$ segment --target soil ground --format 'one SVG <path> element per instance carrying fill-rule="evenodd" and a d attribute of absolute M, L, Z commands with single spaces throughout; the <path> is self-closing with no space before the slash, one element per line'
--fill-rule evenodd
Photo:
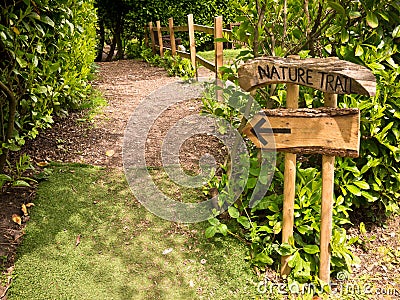
<path fill-rule="evenodd" d="M 86 112 L 73 112 L 63 118 L 56 118 L 53 127 L 43 132 L 34 141 L 28 141 L 24 148 L 20 152 L 27 153 L 31 158 L 36 168 L 41 169 L 37 164 L 53 161 L 70 162 L 77 162 L 102 166 L 108 168 L 122 168 L 122 145 L 125 127 L 132 113 L 141 100 L 160 87 L 177 80 L 167 76 L 163 69 L 150 66 L 146 63 L 134 60 L 124 60 L 120 61 L 99 63 L 99 76 L 93 83 L 96 89 L 100 90 L 109 103 L 97 117 L 91 122 L 83 122 Z M 393 218 L 387 221 L 386 229 L 366 220 L 368 232 L 363 238 L 366 242 L 370 236 L 376 238 L 372 241 L 364 243 L 363 247 L 359 247 L 356 251 L 362 262 L 351 277 L 356 278 L 365 275 L 370 275 L 378 286 L 395 285 L 400 291 L 398 273 L 398 264 L 400 264 L 400 223 L 399 218 Z M 12 272 L 18 244 L 22 241 L 24 224 L 29 218 L 22 218 L 22 227 L 13 222 L 11 218 L 13 214 L 21 215 L 21 203 L 34 202 L 35 188 L 9 188 L 0 195 L 0 271 L 6 274 Z M 181 105 L 176 105 L 165 111 L 156 122 L 151 131 L 147 145 L 146 161 L 153 166 L 160 166 L 160 141 L 173 123 L 184 116 L 200 112 L 201 103 L 198 99 Z M 217 140 L 208 136 L 200 135 L 188 140 L 184 143 L 180 152 L 182 156 L 181 161 L 185 169 L 197 171 L 198 165 L 198 160 L 201 155 L 207 152 L 212 153 L 218 162 L 223 162 L 226 153 Z M 7 285 L 7 282 L 0 282 L 0 299 L 4 299 Z M 362 218 L 362 214 L 355 214 L 355 223 L 359 223 Z M 359 235 L 357 228 L 352 228 L 351 234 Z M 202 70 L 199 76 L 210 75 Z M 400 295 L 391 299 L 400 299 Z M 394 285 L 393 278 L 397 281 Z"/>

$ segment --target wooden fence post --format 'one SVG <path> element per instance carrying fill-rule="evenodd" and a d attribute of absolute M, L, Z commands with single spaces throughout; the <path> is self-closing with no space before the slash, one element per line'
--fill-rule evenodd
<path fill-rule="evenodd" d="M 170 36 L 171 50 L 172 56 L 175 56 L 176 54 L 176 46 L 174 33 L 173 22 L 173 17 L 169 18 L 169 30 Z"/>
<path fill-rule="evenodd" d="M 323 281 L 328 284 L 330 283 L 330 253 L 329 246 L 332 234 L 332 216 L 334 193 L 334 172 L 335 156 L 323 155 L 322 158 L 322 190 L 321 213 L 320 236 L 320 263 L 319 278 Z M 325 107 L 337 108 L 337 94 L 324 93 L 324 102 Z"/>
<path fill-rule="evenodd" d="M 151 42 L 152 46 L 152 50 L 153 54 L 156 54 L 155 41 L 154 33 L 153 28 L 153 23 L 151 22 L 148 23 L 150 34 Z"/>
<path fill-rule="evenodd" d="M 162 37 L 161 26 L 160 21 L 156 21 L 157 31 L 158 35 L 159 51 L 161 57 L 165 56 L 164 55 L 163 50 L 163 42 Z"/>
<path fill-rule="evenodd" d="M 296 178 L 296 154 L 292 153 L 286 153 L 285 156 L 284 181 L 284 189 L 283 212 L 282 235 L 282 243 L 288 243 L 290 238 L 293 237 L 294 217 L 294 209 Z M 287 90 L 286 105 L 288 109 L 298 109 L 299 85 L 290 83 L 287 83 Z M 281 275 L 288 275 L 291 270 L 288 263 L 290 256 L 281 256 Z M 300 59 L 299 55 L 292 55 L 291 58 Z"/>
<path fill-rule="evenodd" d="M 223 42 L 215 42 L 215 64 L 216 78 L 217 80 L 220 74 L 219 68 L 223 65 Z M 219 16 L 214 19 L 214 39 L 223 37 L 222 16 Z"/>
<path fill-rule="evenodd" d="M 188 29 L 189 33 L 190 49 L 190 54 L 192 66 L 196 73 L 196 78 L 198 77 L 197 73 L 196 62 L 196 48 L 195 44 L 194 27 L 193 14 L 189 14 L 188 17 Z"/>

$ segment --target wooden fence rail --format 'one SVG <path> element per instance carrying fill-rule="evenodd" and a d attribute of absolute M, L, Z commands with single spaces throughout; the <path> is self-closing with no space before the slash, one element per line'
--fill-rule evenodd
<path fill-rule="evenodd" d="M 147 46 L 150 40 L 153 54 L 156 54 L 158 50 L 160 56 L 163 56 L 165 50 L 169 50 L 173 56 L 178 55 L 182 57 L 190 59 L 197 76 L 197 63 L 214 72 L 215 72 L 217 79 L 220 73 L 219 69 L 223 64 L 223 42 L 218 41 L 214 42 L 214 47 L 215 57 L 214 62 L 209 61 L 201 57 L 196 54 L 196 45 L 194 31 L 201 32 L 214 36 L 214 38 L 222 38 L 224 33 L 230 37 L 232 34 L 232 30 L 222 28 L 222 18 L 221 16 L 214 18 L 214 26 L 207 26 L 196 24 L 194 22 L 192 13 L 188 17 L 188 26 L 174 26 L 173 18 L 169 18 L 169 26 L 165 27 L 161 26 L 160 21 L 156 21 L 156 26 L 155 28 L 153 22 L 149 22 L 147 26 L 145 26 L 145 32 L 149 34 L 151 39 L 149 39 L 146 33 L 145 41 Z M 189 52 L 177 50 L 177 40 L 175 37 L 176 32 L 189 32 L 189 46 L 190 44 Z M 170 47 L 165 47 L 164 43 L 165 39 L 163 39 L 163 32 L 169 32 L 168 40 L 170 41 Z"/>

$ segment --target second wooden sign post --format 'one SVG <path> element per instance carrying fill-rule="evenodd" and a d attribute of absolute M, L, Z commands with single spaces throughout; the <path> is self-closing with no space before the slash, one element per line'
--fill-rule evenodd
<path fill-rule="evenodd" d="M 282 243 L 288 243 L 293 234 L 296 167 L 296 153 L 306 154 L 313 153 L 322 154 L 322 186 L 320 244 L 320 279 L 329 284 L 330 280 L 330 252 L 329 248 L 332 232 L 332 212 L 334 197 L 334 170 L 335 156 L 344 156 L 357 157 L 359 153 L 359 109 L 337 109 L 337 94 L 358 94 L 370 96 L 375 95 L 376 84 L 375 77 L 367 68 L 335 58 L 315 59 L 305 59 L 301 60 L 296 57 L 283 58 L 279 57 L 262 57 L 250 61 L 242 65 L 239 69 L 239 84 L 244 90 L 249 91 L 270 84 L 287 83 L 287 109 L 265 110 L 262 115 L 257 115 L 244 127 L 244 132 L 257 147 L 268 150 L 285 152 L 283 220 L 282 229 Z M 321 109 L 298 108 L 299 85 L 307 86 L 324 92 L 324 101 L 325 107 Z M 290 271 L 288 264 L 290 257 L 286 256 L 281 259 L 281 275 L 287 275 Z M 272 134 L 275 140 L 274 148 L 266 142 Z M 270 127 L 264 127 L 269 121 Z"/>

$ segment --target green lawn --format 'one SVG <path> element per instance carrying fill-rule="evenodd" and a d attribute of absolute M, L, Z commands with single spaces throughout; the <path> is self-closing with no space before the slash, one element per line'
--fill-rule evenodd
<path fill-rule="evenodd" d="M 30 209 L 30 220 L 27 225 L 23 244 L 20 248 L 14 272 L 14 280 L 8 295 L 8 299 L 195 299 L 250 299 L 257 294 L 256 280 L 246 259 L 246 247 L 237 240 L 229 237 L 218 237 L 208 241 L 203 233 L 207 223 L 186 225 L 169 222 L 152 215 L 134 199 L 123 175 L 117 172 L 84 165 L 51 165 L 52 174 L 48 180 L 40 184 L 35 202 L 35 207 Z M 81 242 L 76 246 L 78 236 Z"/>
<path fill-rule="evenodd" d="M 228 64 L 233 62 L 236 57 L 241 51 L 246 50 L 244 49 L 225 49 L 223 50 L 224 56 L 224 64 Z M 196 54 L 207 60 L 213 63 L 215 54 L 214 50 L 210 50 L 212 51 L 205 51 L 197 52 Z"/>

